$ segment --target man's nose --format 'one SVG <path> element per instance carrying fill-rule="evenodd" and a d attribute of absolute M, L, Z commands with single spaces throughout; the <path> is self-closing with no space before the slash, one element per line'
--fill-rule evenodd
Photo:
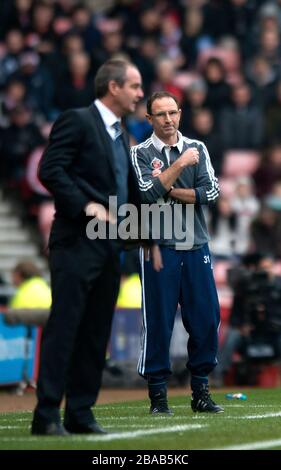
<path fill-rule="evenodd" d="M 169 112 L 166 112 L 165 115 L 165 121 L 167 122 L 171 122 L 172 120 L 171 116 L 170 116 Z"/>

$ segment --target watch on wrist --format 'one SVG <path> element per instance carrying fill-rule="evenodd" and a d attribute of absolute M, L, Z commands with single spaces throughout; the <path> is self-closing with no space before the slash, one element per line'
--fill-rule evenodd
<path fill-rule="evenodd" d="M 166 193 L 167 195 L 171 193 L 170 192 L 174 189 L 174 186 L 171 186 L 168 192 Z"/>

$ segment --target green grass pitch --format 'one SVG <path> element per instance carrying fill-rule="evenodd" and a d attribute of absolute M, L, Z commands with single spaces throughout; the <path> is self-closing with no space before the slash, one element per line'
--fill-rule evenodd
<path fill-rule="evenodd" d="M 190 410 L 190 397 L 171 397 L 170 405 L 174 412 L 173 417 L 153 417 L 148 414 L 148 401 L 132 401 L 116 404 L 100 405 L 95 408 L 95 414 L 99 422 L 108 430 L 109 434 L 103 436 L 91 435 L 72 435 L 68 437 L 50 437 L 30 436 L 31 411 L 0 414 L 0 450 L 93 450 L 167 450 L 220 449 L 238 450 L 281 449 L 281 402 L 280 389 L 250 389 L 245 391 L 248 397 L 247 401 L 233 400 L 227 400 L 224 393 L 212 393 L 214 400 L 225 407 L 225 413 L 214 415 L 199 413 L 194 413 Z"/>

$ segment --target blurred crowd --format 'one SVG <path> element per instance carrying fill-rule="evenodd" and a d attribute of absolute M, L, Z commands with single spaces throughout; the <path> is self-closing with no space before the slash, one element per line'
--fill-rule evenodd
<path fill-rule="evenodd" d="M 175 94 L 180 101 L 182 112 L 181 131 L 187 136 L 201 140 L 206 144 L 222 188 L 221 199 L 208 216 L 212 238 L 211 249 L 217 259 L 230 259 L 250 252 L 263 251 L 278 259 L 281 253 L 281 0 L 121 0 L 101 2 L 92 0 L 0 0 L 0 185 L 5 190 L 16 190 L 24 204 L 28 215 L 36 219 L 45 244 L 53 214 L 52 198 L 37 179 L 37 167 L 53 121 L 64 109 L 89 105 L 94 98 L 93 78 L 98 67 L 107 59 L 113 57 L 127 57 L 140 68 L 143 79 L 145 98 L 153 91 L 166 90 Z M 133 143 L 143 141 L 152 131 L 145 118 L 145 100 L 138 104 L 136 112 L 125 122 Z"/>

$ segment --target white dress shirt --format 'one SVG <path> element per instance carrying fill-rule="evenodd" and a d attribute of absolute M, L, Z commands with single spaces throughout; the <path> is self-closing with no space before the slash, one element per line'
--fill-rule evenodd
<path fill-rule="evenodd" d="M 114 141 L 116 137 L 116 131 L 114 127 L 113 126 L 116 122 L 117 121 L 121 122 L 121 119 L 118 117 L 106 106 L 98 99 L 97 98 L 94 102 L 100 114 L 105 125 L 107 131 L 110 136 Z"/>

